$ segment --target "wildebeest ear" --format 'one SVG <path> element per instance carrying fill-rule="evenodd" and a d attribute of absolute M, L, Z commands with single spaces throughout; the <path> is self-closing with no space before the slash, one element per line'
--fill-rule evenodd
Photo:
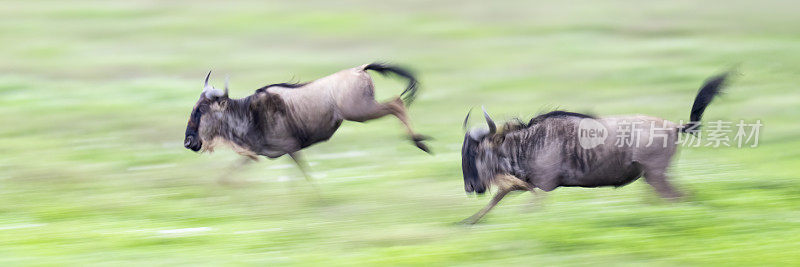
<path fill-rule="evenodd" d="M 224 97 L 227 98 L 229 94 L 229 75 L 226 75 L 224 87 Z"/>

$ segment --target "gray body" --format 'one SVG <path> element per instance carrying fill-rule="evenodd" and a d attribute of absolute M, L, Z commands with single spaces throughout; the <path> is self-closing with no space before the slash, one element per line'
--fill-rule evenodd
<path fill-rule="evenodd" d="M 483 149 L 494 148 L 490 151 L 482 151 L 483 158 L 479 157 L 477 163 L 480 169 L 488 170 L 480 174 L 490 179 L 498 175 L 511 175 L 525 182 L 528 187 L 550 191 L 560 186 L 577 186 L 586 187 L 609 186 L 621 186 L 636 180 L 645 172 L 663 171 L 669 164 L 676 149 L 679 126 L 672 122 L 660 118 L 645 116 L 626 116 L 602 117 L 594 120 L 605 126 L 608 133 L 604 143 L 589 149 L 582 147 L 579 141 L 579 125 L 581 121 L 594 119 L 571 116 L 557 116 L 548 118 L 529 127 L 506 133 L 499 144 L 486 144 Z M 639 122 L 640 135 L 637 142 L 620 146 L 616 144 L 620 122 Z M 649 145 L 649 135 L 652 125 L 667 129 L 655 131 L 662 135 Z M 488 157 L 491 154 L 506 156 L 501 158 Z M 491 165 L 498 165 L 498 169 L 487 168 Z M 493 163 L 494 160 L 505 161 L 500 164 Z"/>
<path fill-rule="evenodd" d="M 506 123 L 499 132 L 493 121 L 484 109 L 484 113 L 489 129 L 477 128 L 466 133 L 462 150 L 462 167 L 466 191 L 482 194 L 492 186 L 498 187 L 498 192 L 486 207 L 463 222 L 475 223 L 498 203 L 507 193 L 517 190 L 533 191 L 538 188 L 544 191 L 550 191 L 562 186 L 594 187 L 609 186 L 621 187 L 643 177 L 663 198 L 676 199 L 682 195 L 668 182 L 666 174 L 677 148 L 679 134 L 696 132 L 705 109 L 722 88 L 728 73 L 709 78 L 699 91 L 692 108 L 689 124 L 680 125 L 661 118 L 641 115 L 598 117 L 563 111 L 556 111 L 537 116 L 527 123 L 518 120 Z M 588 138 L 580 131 L 588 125 L 604 133 L 604 139 Z M 586 143 L 587 139 L 597 141 Z"/>

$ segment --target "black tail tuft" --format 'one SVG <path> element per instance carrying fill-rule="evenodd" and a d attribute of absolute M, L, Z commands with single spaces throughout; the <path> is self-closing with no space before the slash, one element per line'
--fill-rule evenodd
<path fill-rule="evenodd" d="M 389 72 L 393 73 L 397 75 L 408 79 L 409 81 L 408 85 L 405 90 L 401 93 L 404 103 L 408 106 L 413 102 L 416 97 L 418 86 L 417 80 L 412 73 L 408 70 L 404 68 L 399 67 L 381 63 L 372 63 L 363 68 L 366 70 L 373 70 L 384 75 L 388 75 Z"/>
<path fill-rule="evenodd" d="M 730 74 L 730 71 L 708 78 L 698 92 L 692 107 L 690 115 L 690 121 L 681 128 L 681 132 L 686 133 L 693 133 L 700 129 L 700 124 L 699 124 L 705 110 L 714 98 L 716 96 L 720 94 L 726 83 L 726 80 Z"/>

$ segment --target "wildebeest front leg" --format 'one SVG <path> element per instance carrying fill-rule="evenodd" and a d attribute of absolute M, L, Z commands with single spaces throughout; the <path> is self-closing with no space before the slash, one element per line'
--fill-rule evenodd
<path fill-rule="evenodd" d="M 532 190 L 531 186 L 522 180 L 514 176 L 508 175 L 497 175 L 492 183 L 498 186 L 498 193 L 493 197 L 489 204 L 473 215 L 461 221 L 461 223 L 468 224 L 475 224 L 505 197 L 510 192 L 518 190 Z"/>
<path fill-rule="evenodd" d="M 410 139 L 414 142 L 416 146 L 427 153 L 431 153 L 431 151 L 423 141 L 430 138 L 422 135 L 415 133 L 412 128 L 409 121 L 406 109 L 401 98 L 396 98 L 396 99 L 382 103 L 375 102 L 374 100 L 359 107 L 353 107 L 343 111 L 344 118 L 348 120 L 361 122 L 382 117 L 391 114 L 398 118 L 405 127 Z"/>
<path fill-rule="evenodd" d="M 303 175 L 304 177 L 308 182 L 313 184 L 313 180 L 311 176 L 308 173 L 308 167 L 306 163 L 299 152 L 290 152 L 289 155 L 298 167 Z"/>
<path fill-rule="evenodd" d="M 531 192 L 533 196 L 529 203 L 526 206 L 524 210 L 528 212 L 534 211 L 534 210 L 538 209 L 543 206 L 543 201 L 545 197 L 545 193 L 536 191 L 536 189 L 532 187 L 529 191 Z"/>
<path fill-rule="evenodd" d="M 249 156 L 245 156 L 236 161 L 226 170 L 224 174 L 217 179 L 217 183 L 228 185 L 234 184 L 233 180 L 230 177 L 234 172 L 240 170 L 244 166 L 257 160 Z"/>
<path fill-rule="evenodd" d="M 510 188 L 501 188 L 498 192 L 492 199 L 489 204 L 479 211 L 473 215 L 461 221 L 461 223 L 466 224 L 475 224 L 503 199 L 509 192 L 514 191 Z"/>
<path fill-rule="evenodd" d="M 308 167 L 307 163 L 303 159 L 301 155 L 298 151 L 288 153 L 289 155 L 296 164 L 302 173 L 307 182 L 310 184 L 318 198 L 320 197 L 320 191 L 318 187 L 313 179 L 309 174 Z"/>

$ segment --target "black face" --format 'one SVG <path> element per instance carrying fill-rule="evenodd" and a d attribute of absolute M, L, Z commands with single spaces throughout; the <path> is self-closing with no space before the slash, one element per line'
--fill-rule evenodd
<path fill-rule="evenodd" d="M 189 149 L 196 152 L 202 148 L 202 141 L 200 140 L 198 131 L 201 117 L 208 109 L 209 103 L 210 101 L 202 94 L 192 111 L 186 128 L 184 144 L 185 148 Z"/>
<path fill-rule="evenodd" d="M 474 140 L 468 132 L 465 136 L 462 148 L 462 169 L 465 186 L 465 191 L 469 193 L 474 192 L 481 194 L 486 191 L 486 187 L 480 180 L 476 164 L 477 151 L 480 141 Z"/>

